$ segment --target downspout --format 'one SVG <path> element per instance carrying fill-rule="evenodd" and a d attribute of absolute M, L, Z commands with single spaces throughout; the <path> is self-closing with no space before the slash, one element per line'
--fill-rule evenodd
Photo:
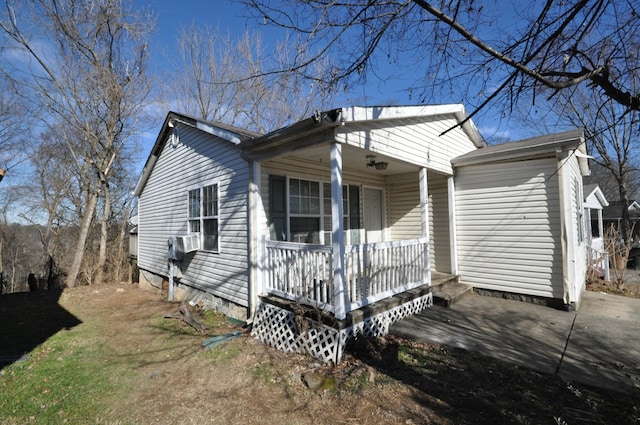
<path fill-rule="evenodd" d="M 175 283 L 174 279 L 175 271 L 175 261 L 177 257 L 177 249 L 176 242 L 175 238 L 170 238 L 167 240 L 168 248 L 168 297 L 168 301 L 170 302 L 174 301 L 175 293 Z"/>
<path fill-rule="evenodd" d="M 560 217 L 561 233 L 562 268 L 563 272 L 563 303 L 567 311 L 571 311 L 571 302 L 573 297 L 572 290 L 572 264 L 574 260 L 573 256 L 570 251 L 570 237 L 569 230 L 571 227 L 570 202 L 570 186 L 567 181 L 568 175 L 565 168 L 567 164 L 568 154 L 559 148 L 556 151 L 558 175 Z"/>

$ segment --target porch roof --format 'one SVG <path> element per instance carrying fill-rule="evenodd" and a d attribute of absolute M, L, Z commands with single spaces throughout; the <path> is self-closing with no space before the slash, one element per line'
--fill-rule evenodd
<path fill-rule="evenodd" d="M 400 106 L 354 107 L 338 108 L 322 112 L 317 112 L 311 117 L 302 120 L 296 123 L 265 135 L 244 141 L 240 145 L 247 156 L 256 159 L 263 159 L 276 156 L 289 151 L 319 144 L 335 141 L 335 128 L 340 127 L 347 127 L 353 123 L 392 121 L 402 124 L 440 117 L 453 117 L 472 142 L 478 147 L 486 147 L 484 139 L 466 113 L 462 104 L 447 104 L 445 105 Z"/>

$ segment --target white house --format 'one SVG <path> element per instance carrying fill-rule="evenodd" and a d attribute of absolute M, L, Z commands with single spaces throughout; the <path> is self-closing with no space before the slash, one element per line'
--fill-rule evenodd
<path fill-rule="evenodd" d="M 609 254 L 605 245 L 603 211 L 609 204 L 601 188 L 597 185 L 584 185 L 584 192 L 585 224 L 586 229 L 588 268 L 596 275 L 604 277 L 605 280 L 610 280 L 609 267 Z M 595 212 L 595 219 L 593 216 Z"/>
<path fill-rule="evenodd" d="M 134 192 L 139 197 L 138 260 L 141 281 L 157 286 L 167 279 L 175 282 L 174 298 L 198 300 L 229 315 L 253 322 L 253 335 L 272 345 L 289 351 L 306 351 L 321 359 L 338 361 L 347 338 L 355 333 L 384 334 L 391 323 L 431 305 L 431 286 L 441 279 L 461 279 L 466 283 L 491 286 L 481 279 L 479 253 L 491 248 L 472 231 L 474 210 L 490 216 L 491 185 L 475 189 L 472 183 L 483 181 L 497 169 L 504 169 L 501 179 L 514 178 L 513 184 L 526 186 L 516 198 L 505 192 L 503 208 L 508 210 L 508 201 L 522 203 L 536 184 L 519 176 L 507 160 L 488 166 L 489 160 L 478 151 L 500 156 L 499 149 L 487 146 L 460 104 L 431 106 L 344 108 L 321 112 L 270 134 L 262 135 L 169 112 Z M 581 245 L 571 224 L 575 193 L 583 191 L 580 175 L 586 172 L 580 133 L 570 133 L 561 141 L 543 139 L 544 150 L 553 149 L 555 162 L 535 157 L 536 147 L 528 147 L 527 167 L 547 189 L 535 194 L 535 199 L 549 203 L 547 232 L 551 247 Z M 584 283 L 584 269 L 573 265 L 579 253 L 554 258 L 560 263 L 548 264 L 546 277 L 524 272 L 522 279 L 536 282 L 516 282 L 496 288 L 506 291 L 533 291 L 536 295 L 562 299 L 568 304 L 577 302 Z M 537 257 L 514 249 L 505 263 L 492 267 L 497 278 L 505 268 L 537 268 L 537 264 L 517 260 Z M 527 227 L 499 229 L 506 221 L 486 221 L 481 229 L 496 225 L 495 233 L 521 232 Z M 169 261 L 167 240 L 184 251 L 177 261 Z M 474 204 L 473 198 L 485 198 L 486 206 Z M 518 153 L 509 151 L 510 160 L 517 161 Z"/>

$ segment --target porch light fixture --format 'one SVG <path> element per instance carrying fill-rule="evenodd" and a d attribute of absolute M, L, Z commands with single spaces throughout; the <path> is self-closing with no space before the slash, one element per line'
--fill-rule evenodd
<path fill-rule="evenodd" d="M 376 162 L 375 158 L 377 157 L 374 155 L 366 155 L 367 161 L 367 167 L 373 167 L 377 170 L 386 170 L 388 166 L 388 162 Z"/>

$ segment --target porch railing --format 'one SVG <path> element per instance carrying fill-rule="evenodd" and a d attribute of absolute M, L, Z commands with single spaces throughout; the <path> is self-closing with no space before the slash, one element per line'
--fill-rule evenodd
<path fill-rule="evenodd" d="M 591 270 L 593 272 L 601 273 L 605 280 L 610 280 L 609 256 L 604 247 L 604 242 L 602 238 L 597 238 L 592 240 L 590 246 L 587 246 L 588 252 L 588 266 Z"/>
<path fill-rule="evenodd" d="M 345 257 L 344 284 L 348 297 L 346 312 L 351 311 L 401 292 L 430 283 L 428 248 L 428 241 L 425 237 L 417 239 L 348 246 L 345 247 Z M 331 312 L 335 312 L 334 297 L 335 292 L 332 253 L 331 246 L 302 244 L 286 242 L 264 241 L 264 292 L 299 302 L 313 305 Z"/>
<path fill-rule="evenodd" d="M 310 304 L 333 311 L 333 293 L 332 252 L 331 247 L 320 245 L 300 244 L 298 243 L 265 241 L 264 268 L 264 292 L 292 300 Z"/>

